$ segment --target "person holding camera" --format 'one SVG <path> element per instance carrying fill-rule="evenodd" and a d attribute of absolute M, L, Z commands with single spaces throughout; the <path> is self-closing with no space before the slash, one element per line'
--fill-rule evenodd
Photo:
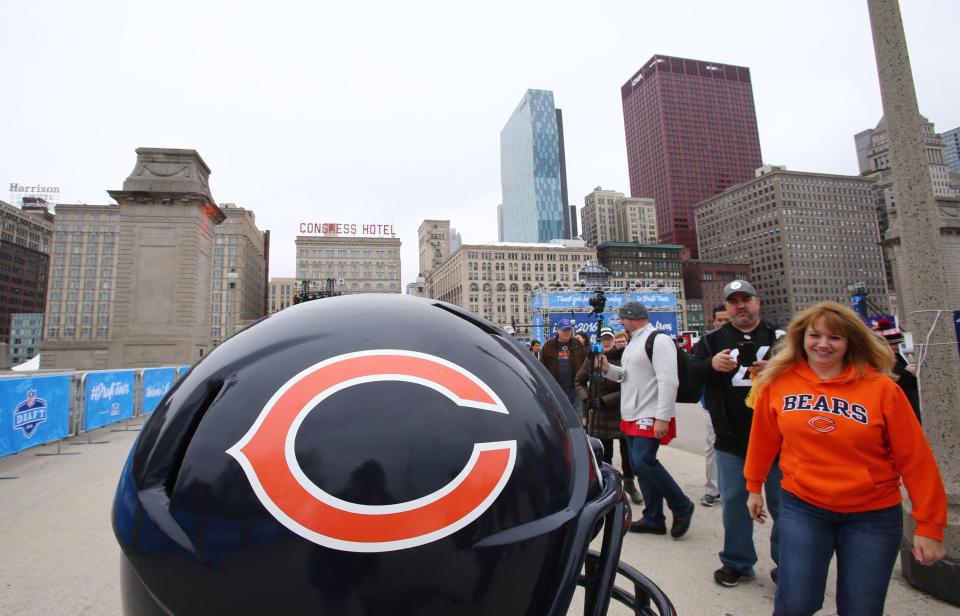
<path fill-rule="evenodd" d="M 753 540 L 753 521 L 747 509 L 748 492 L 743 472 L 753 413 L 744 403 L 752 385 L 752 378 L 764 368 L 780 332 L 770 323 L 760 318 L 760 300 L 754 287 L 746 280 L 735 280 L 726 285 L 723 292 L 724 304 L 730 320 L 725 324 L 705 334 L 694 349 L 690 365 L 692 376 L 704 384 L 704 405 L 709 412 L 716 437 L 715 446 L 724 533 L 724 544 L 719 556 L 722 566 L 714 572 L 714 582 L 725 587 L 736 587 L 742 580 L 755 578 L 754 566 L 758 560 Z M 770 577 L 777 582 L 778 544 L 779 535 L 776 520 L 778 516 L 781 473 L 778 464 L 773 464 L 766 479 L 767 503 L 774 522 L 771 538 L 771 557 L 775 565 Z"/>
<path fill-rule="evenodd" d="M 641 504 L 643 500 L 634 480 L 634 476 L 630 463 L 628 446 L 624 437 L 620 430 L 620 383 L 600 377 L 597 383 L 590 383 L 593 364 L 592 357 L 583 363 L 575 378 L 576 390 L 586 410 L 585 415 L 588 433 L 602 442 L 604 450 L 603 461 L 612 465 L 614 439 L 618 441 L 622 466 L 624 490 L 635 504 Z M 605 326 L 600 329 L 599 335 L 603 353 L 611 364 L 620 366 L 623 349 L 617 349 L 614 344 L 615 336 L 611 328 Z M 596 400 L 591 400 L 591 389 L 596 393 Z"/>
<path fill-rule="evenodd" d="M 628 301 L 617 310 L 623 326 L 630 335 L 631 341 L 623 352 L 620 366 L 613 365 L 604 355 L 599 355 L 601 371 L 607 379 L 621 384 L 620 431 L 627 436 L 631 467 L 636 475 L 645 506 L 642 516 L 628 527 L 630 532 L 663 535 L 667 533 L 664 510 L 664 501 L 674 516 L 669 534 L 677 540 L 689 531 L 695 507 L 657 457 L 660 446 L 668 444 L 676 435 L 675 403 L 679 382 L 676 348 L 668 336 L 655 336 L 652 343 L 652 357 L 648 357 L 645 347 L 647 339 L 657 331 L 649 321 L 649 314 L 642 302 Z"/>

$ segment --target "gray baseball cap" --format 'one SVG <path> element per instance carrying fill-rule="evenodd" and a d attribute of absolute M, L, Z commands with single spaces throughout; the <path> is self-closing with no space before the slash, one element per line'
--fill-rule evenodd
<path fill-rule="evenodd" d="M 744 280 L 733 280 L 724 287 L 723 294 L 724 300 L 728 300 L 731 295 L 738 293 L 742 293 L 749 296 L 757 296 L 757 293 L 753 286 L 748 282 Z"/>
<path fill-rule="evenodd" d="M 644 304 L 637 301 L 630 301 L 623 304 L 619 309 L 618 313 L 621 319 L 629 319 L 634 320 L 645 319 L 649 319 L 648 311 Z"/>

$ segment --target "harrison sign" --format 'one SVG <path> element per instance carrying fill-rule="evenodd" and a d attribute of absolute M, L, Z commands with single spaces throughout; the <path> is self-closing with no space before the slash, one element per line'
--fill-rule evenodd
<path fill-rule="evenodd" d="M 50 204 L 54 204 L 58 202 L 61 191 L 60 187 L 55 186 L 33 185 L 23 185 L 12 181 L 9 185 L 9 190 L 11 201 L 22 208 L 24 198 L 31 197 L 35 197 L 40 198 Z"/>

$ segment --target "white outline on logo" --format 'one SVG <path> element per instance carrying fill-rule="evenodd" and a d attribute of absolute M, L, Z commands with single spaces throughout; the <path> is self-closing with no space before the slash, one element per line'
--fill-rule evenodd
<path fill-rule="evenodd" d="M 410 501 L 388 505 L 362 505 L 342 500 L 321 489 L 306 476 L 296 459 L 295 448 L 296 435 L 304 419 L 320 402 L 337 392 L 356 385 L 373 382 L 396 381 L 415 383 L 437 391 L 459 406 L 509 414 L 504 404 L 492 389 L 472 373 L 458 365 L 436 356 L 411 351 L 391 349 L 378 349 L 340 355 L 310 366 L 286 381 L 268 401 L 247 433 L 226 452 L 240 464 L 250 484 L 258 498 L 270 514 L 290 530 L 314 543 L 339 550 L 357 552 L 382 552 L 399 550 L 426 544 L 450 535 L 471 523 L 484 513 L 500 494 L 511 476 L 516 462 L 517 445 L 515 440 L 474 444 L 470 458 L 457 476 L 437 491 Z M 292 387 L 305 377 L 324 367 L 353 358 L 385 355 L 415 357 L 448 367 L 466 377 L 479 387 L 493 400 L 494 404 L 464 400 L 448 389 L 432 381 L 407 375 L 382 374 L 355 378 L 325 389 L 307 403 L 298 413 L 291 425 L 284 440 L 284 456 L 288 467 L 298 483 L 314 498 L 332 507 L 348 512 L 369 515 L 384 515 L 414 510 L 439 500 L 456 489 L 470 474 L 483 451 L 509 449 L 509 457 L 506 467 L 499 480 L 487 497 L 465 516 L 446 526 L 432 532 L 400 540 L 377 542 L 356 542 L 333 538 L 305 527 L 287 515 L 266 492 L 251 463 L 242 450 L 253 438 L 278 400 Z"/>

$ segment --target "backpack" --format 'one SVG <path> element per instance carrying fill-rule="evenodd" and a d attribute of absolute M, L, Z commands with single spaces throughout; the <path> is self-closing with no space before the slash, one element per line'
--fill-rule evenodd
<path fill-rule="evenodd" d="M 676 396 L 676 402 L 687 403 L 695 403 L 700 401 L 702 393 L 702 385 L 697 383 L 693 377 L 689 368 L 689 355 L 682 349 L 673 344 L 676 350 L 677 358 L 678 379 L 679 383 Z M 645 349 L 648 359 L 652 362 L 653 348 L 654 340 L 658 334 L 662 334 L 661 330 L 654 330 L 647 338 L 645 344 Z"/>

